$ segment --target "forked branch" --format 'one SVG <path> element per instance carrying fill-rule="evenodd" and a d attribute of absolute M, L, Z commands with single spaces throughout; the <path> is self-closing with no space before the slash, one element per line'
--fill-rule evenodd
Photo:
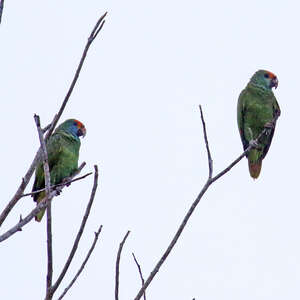
<path fill-rule="evenodd" d="M 95 39 L 102 28 L 105 22 L 105 18 L 107 14 L 107 12 L 101 16 L 94 27 L 88 39 L 78 66 L 76 70 L 75 74 L 68 91 L 60 108 L 58 112 L 55 116 L 53 120 L 46 136 L 46 140 L 49 138 L 62 114 L 75 86 L 78 79 L 84 62 L 87 55 L 89 49 L 92 43 Z"/>
<path fill-rule="evenodd" d="M 119 300 L 119 282 L 120 264 L 121 254 L 122 250 L 127 238 L 130 233 L 128 230 L 124 237 L 121 243 L 120 243 L 117 255 L 116 264 L 115 281 L 115 300 Z"/>
<path fill-rule="evenodd" d="M 137 266 L 139 274 L 141 279 L 142 285 L 143 287 L 145 280 L 144 282 L 144 278 L 142 272 L 141 267 L 136 258 L 134 254 L 135 253 L 132 253 L 133 257 L 134 260 Z M 146 291 L 144 291 L 144 295 L 142 296 L 144 296 L 144 300 L 146 300 Z"/>
<path fill-rule="evenodd" d="M 14 234 L 19 231 L 35 217 L 40 211 L 44 209 L 48 206 L 48 202 L 52 200 L 52 198 L 56 196 L 58 191 L 57 192 L 57 189 L 51 191 L 48 197 L 48 199 L 46 202 L 46 198 L 42 199 L 38 205 L 23 219 L 22 217 L 17 224 L 0 236 L 0 242 L 2 242 L 10 237 Z M 83 168 L 86 164 L 82 163 L 78 170 L 73 174 L 71 178 L 79 174 L 79 173 Z M 60 191 L 69 183 L 67 182 L 59 186 L 58 190 Z"/>
<path fill-rule="evenodd" d="M 98 185 L 98 168 L 96 164 L 94 167 L 95 171 L 94 176 L 94 182 L 92 190 L 88 204 L 85 211 L 79 230 L 77 234 L 72 248 L 65 264 L 58 278 L 51 288 L 48 291 L 47 296 L 46 294 L 46 299 L 49 298 L 51 299 L 53 295 L 61 283 L 73 259 L 76 252 L 82 235 L 88 218 L 90 213 L 91 209 L 95 196 Z"/>
<path fill-rule="evenodd" d="M 95 247 L 98 240 L 99 235 L 102 229 L 102 225 L 101 225 L 98 230 L 99 231 L 95 232 L 95 235 L 93 243 L 90 249 L 87 254 L 87 255 L 78 271 L 70 283 L 65 289 L 64 291 L 58 299 L 59 300 L 60 300 L 65 296 L 68 291 L 72 286 L 78 278 L 81 273 L 83 270 L 91 255 Z"/>
<path fill-rule="evenodd" d="M 204 138 L 207 152 L 209 169 L 208 179 L 207 180 L 196 199 L 195 199 L 190 208 L 187 212 L 184 218 L 175 234 L 169 245 L 158 262 L 157 263 L 134 299 L 135 300 L 139 300 L 143 295 L 145 291 L 152 281 L 165 261 L 180 237 L 186 225 L 192 214 L 209 187 L 213 183 L 224 175 L 229 172 L 231 168 L 237 164 L 254 146 L 254 144 L 250 145 L 243 153 L 226 168 L 213 177 L 213 162 L 210 151 L 208 141 L 206 128 L 203 114 L 201 106 L 199 105 L 202 124 Z M 257 144 L 262 137 L 267 132 L 268 128 L 265 128 L 260 134 L 255 141 Z M 280 115 L 276 115 L 271 123 L 275 126 L 277 120 Z"/>

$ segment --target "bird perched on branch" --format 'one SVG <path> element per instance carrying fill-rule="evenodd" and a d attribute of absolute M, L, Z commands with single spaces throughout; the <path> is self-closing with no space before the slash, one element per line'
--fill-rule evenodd
<path fill-rule="evenodd" d="M 277 88 L 278 84 L 278 78 L 272 73 L 265 70 L 258 70 L 252 77 L 246 87 L 239 96 L 237 110 L 237 118 L 240 135 L 243 145 L 245 151 L 251 143 L 254 146 L 247 154 L 249 170 L 251 177 L 255 179 L 259 176 L 261 170 L 262 162 L 268 151 L 273 137 L 276 121 L 280 114 L 280 109 L 276 99 L 272 90 L 273 87 Z M 266 127 L 266 132 L 259 140 L 257 144 L 255 141 L 260 134 Z"/>
<path fill-rule="evenodd" d="M 50 182 L 52 186 L 63 182 L 63 180 L 72 175 L 78 168 L 78 163 L 80 144 L 80 136 L 85 136 L 86 130 L 83 124 L 77 120 L 73 119 L 69 119 L 59 125 L 46 144 L 46 147 L 48 155 L 48 160 L 50 175 Z M 45 181 L 43 163 L 39 163 L 36 168 L 35 175 L 35 179 L 32 190 L 33 192 L 45 188 Z M 38 204 L 45 196 L 45 191 L 33 195 L 33 199 Z M 35 216 L 36 221 L 41 221 L 45 211 L 45 209 L 38 213 L 36 217 Z"/>

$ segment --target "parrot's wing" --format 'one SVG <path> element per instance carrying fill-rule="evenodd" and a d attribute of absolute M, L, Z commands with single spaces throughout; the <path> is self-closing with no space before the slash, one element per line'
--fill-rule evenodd
<path fill-rule="evenodd" d="M 54 134 L 49 140 L 49 141 L 47 144 L 47 149 L 49 168 L 50 172 L 53 167 L 57 162 L 61 153 L 63 150 L 64 145 L 64 141 L 63 137 L 59 134 Z"/>
<path fill-rule="evenodd" d="M 58 160 L 60 154 L 62 150 L 63 144 L 63 140 L 62 138 L 59 134 L 55 134 L 49 138 L 49 140 L 46 145 L 48 157 L 49 171 L 51 172 L 52 169 Z M 32 191 L 35 191 L 44 188 L 44 183 L 45 179 L 44 176 L 43 163 L 39 163 L 37 167 L 36 172 L 35 180 L 33 186 Z M 34 199 L 39 195 L 35 194 Z"/>
<path fill-rule="evenodd" d="M 262 159 L 264 159 L 264 158 L 268 152 L 269 149 L 272 141 L 275 130 L 276 122 L 275 123 L 272 129 L 269 130 L 268 141 L 267 145 L 263 148 L 263 152 Z M 273 113 L 273 118 L 278 117 L 280 116 L 281 112 L 279 105 L 274 95 Z"/>
<path fill-rule="evenodd" d="M 244 150 L 246 150 L 249 144 L 245 137 L 244 132 L 244 123 L 245 105 L 246 92 L 247 91 L 243 90 L 240 95 L 238 99 L 237 116 L 238 125 L 239 131 L 243 146 Z"/>
<path fill-rule="evenodd" d="M 274 103 L 273 107 L 274 111 L 274 118 L 275 116 L 279 117 L 281 113 L 281 111 L 278 103 L 275 97 L 274 98 Z"/>

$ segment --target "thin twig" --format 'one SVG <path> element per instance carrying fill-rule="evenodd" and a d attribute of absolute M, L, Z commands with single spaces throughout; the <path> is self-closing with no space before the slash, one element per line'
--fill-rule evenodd
<path fill-rule="evenodd" d="M 40 118 L 39 116 L 35 114 L 34 117 L 35 122 L 37 127 L 40 143 L 42 151 L 42 159 L 44 172 L 45 182 L 45 188 L 46 202 L 48 199 L 48 195 L 49 195 L 51 190 L 50 189 L 51 184 L 50 181 L 50 173 L 48 161 L 48 157 L 45 140 L 44 139 L 40 123 Z"/>
<path fill-rule="evenodd" d="M 106 17 L 107 13 L 107 12 L 101 16 L 94 27 L 89 37 L 78 66 L 71 84 L 57 115 L 56 115 L 51 123 L 52 125 L 48 132 L 46 136 L 46 140 L 49 138 L 53 131 L 65 108 L 66 105 L 71 95 L 75 85 L 77 81 L 82 67 L 88 52 L 90 46 L 96 37 L 98 33 L 102 28 L 104 24 L 105 20 L 103 19 Z"/>
<path fill-rule="evenodd" d="M 119 298 L 119 277 L 120 261 L 122 249 L 128 236 L 130 232 L 131 231 L 127 231 L 127 232 L 124 237 L 121 243 L 120 243 L 117 255 L 116 264 L 115 282 L 115 300 L 118 300 Z"/>
<path fill-rule="evenodd" d="M 10 212 L 19 200 L 29 182 L 37 164 L 40 158 L 40 149 L 39 149 L 36 154 L 34 159 L 25 175 L 22 179 L 21 183 L 16 192 L 12 198 L 4 209 L 1 213 L 0 218 L 0 228 L 3 223 L 9 214 Z"/>
<path fill-rule="evenodd" d="M 53 185 L 50 186 L 51 189 L 65 185 L 67 186 L 71 183 L 81 180 L 91 175 L 92 174 L 94 173 L 90 172 L 80 177 L 76 178 L 72 180 L 65 181 L 64 183 L 61 183 Z M 24 194 L 23 193 L 22 197 L 31 196 L 35 194 L 39 193 L 46 190 L 45 189 L 44 187 L 43 189 L 37 190 L 33 192 Z"/>
<path fill-rule="evenodd" d="M 66 95 L 58 113 L 54 117 L 50 127 L 47 133 L 45 140 L 48 140 L 61 116 L 70 97 L 78 78 L 83 64 L 87 55 L 90 46 L 102 28 L 104 23 L 104 19 L 107 13 L 100 17 L 95 26 L 91 34 L 85 47 L 80 61 L 69 89 Z M 24 177 L 22 181 L 15 194 L 1 213 L 0 218 L 0 228 L 3 223 L 7 217 L 10 212 L 17 203 L 21 197 L 31 178 L 37 164 L 39 160 L 40 152 L 40 148 L 36 154 L 34 159 Z M 2 4 L 5 2 L 2 0 Z"/>
<path fill-rule="evenodd" d="M 169 245 L 156 265 L 145 282 L 143 286 L 139 291 L 137 295 L 133 300 L 139 300 L 142 296 L 149 285 L 158 272 L 163 263 L 165 262 L 168 256 L 175 245 L 186 225 L 189 219 L 197 206 L 210 185 L 224 175 L 235 165 L 253 148 L 255 143 L 251 144 L 237 159 L 226 168 L 214 177 L 209 177 L 199 194 L 192 204 L 175 234 Z M 201 113 L 202 124 L 204 135 L 204 137 L 207 137 L 207 134 L 203 114 Z M 268 129 L 264 128 L 262 132 L 259 135 L 254 142 L 258 143 L 262 136 L 266 133 Z M 210 156 L 208 144 L 208 140 L 205 140 L 206 144 L 206 148 L 208 157 L 208 162 L 210 166 Z M 277 120 L 280 115 L 276 115 L 271 123 L 275 126 Z M 200 108 L 200 112 L 202 112 L 201 107 Z"/>
<path fill-rule="evenodd" d="M 59 286 L 65 275 L 73 259 L 79 244 L 79 242 L 85 227 L 85 225 L 89 216 L 90 212 L 95 196 L 98 184 L 98 168 L 96 164 L 94 167 L 95 171 L 94 176 L 94 182 L 90 198 L 84 215 L 78 232 L 76 237 L 72 248 L 68 258 L 58 278 L 51 288 L 49 292 L 49 294 L 53 295 Z"/>
<path fill-rule="evenodd" d="M 41 210 L 47 207 L 49 201 L 51 201 L 53 197 L 57 196 L 57 190 L 52 190 L 48 198 L 48 201 L 44 201 L 47 199 L 43 198 L 40 202 L 24 219 L 20 220 L 17 224 L 0 236 L 0 242 L 1 242 L 7 239 L 18 231 L 21 231 L 21 228 L 31 221 Z M 82 163 L 78 170 L 73 174 L 71 178 L 74 176 L 78 175 L 79 173 L 83 168 L 86 164 Z M 59 187 L 59 191 L 60 191 L 65 187 L 67 183 Z"/>
<path fill-rule="evenodd" d="M 195 209 L 197 205 L 208 188 L 210 184 L 208 181 L 207 181 L 196 199 L 192 204 L 190 208 L 186 214 L 183 220 L 174 236 L 169 245 L 158 262 L 149 276 L 146 280 L 143 286 L 139 291 L 137 295 L 134 299 L 135 300 L 139 300 L 142 296 L 149 285 L 159 270 L 162 265 L 166 260 L 171 251 L 175 245 L 182 232 L 186 225 L 190 217 Z"/>
<path fill-rule="evenodd" d="M 49 131 L 47 130 L 51 128 L 51 123 L 49 124 L 44 128 L 42 130 L 43 134 L 47 131 Z"/>
<path fill-rule="evenodd" d="M 102 229 L 102 225 L 101 225 L 98 230 L 99 231 L 95 232 L 95 235 L 93 243 L 90 249 L 87 254 L 87 255 L 80 268 L 70 283 L 65 289 L 64 291 L 58 299 L 59 300 L 61 300 L 72 286 L 78 278 L 79 276 L 83 270 L 93 251 L 96 245 L 98 238 L 99 235 Z"/>
<path fill-rule="evenodd" d="M 140 264 L 138 262 L 134 254 L 135 253 L 132 253 L 133 257 L 138 269 L 142 284 L 143 287 L 145 281 L 144 280 Z M 142 296 L 144 296 L 144 300 L 146 300 L 146 291 L 144 291 L 144 295 Z"/>
<path fill-rule="evenodd" d="M 41 210 L 46 208 L 48 204 L 48 202 L 42 200 L 25 218 L 20 220 L 17 224 L 0 236 L 0 242 L 2 242 L 7 239 L 15 233 L 22 230 L 21 229 L 21 228 L 32 220 Z M 49 202 L 55 196 L 56 192 L 57 191 L 52 191 L 49 197 Z"/>
<path fill-rule="evenodd" d="M 201 116 L 202 126 L 203 128 L 204 138 L 206 146 L 207 154 L 208 158 L 209 172 L 209 180 L 212 176 L 213 172 L 213 161 L 212 159 L 210 150 L 207 136 L 205 120 L 204 119 L 201 105 L 199 105 L 200 112 Z"/>
<path fill-rule="evenodd" d="M 52 220 L 51 201 L 47 207 L 47 262 L 48 260 L 47 266 L 46 285 L 46 295 L 49 295 L 48 291 L 49 291 L 52 285 L 53 269 L 53 259 L 52 240 Z"/>
<path fill-rule="evenodd" d="M 0 25 L 2 20 L 2 16 L 4 5 L 4 0 L 0 0 Z"/>

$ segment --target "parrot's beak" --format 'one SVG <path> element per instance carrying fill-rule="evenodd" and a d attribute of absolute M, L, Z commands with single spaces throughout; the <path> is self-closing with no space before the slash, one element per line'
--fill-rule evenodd
<path fill-rule="evenodd" d="M 278 86 L 278 80 L 276 76 L 273 78 L 272 77 L 271 83 L 271 87 L 275 87 L 275 90 Z"/>
<path fill-rule="evenodd" d="M 86 130 L 84 126 L 80 128 L 79 127 L 77 134 L 79 136 L 85 137 L 86 133 Z"/>

